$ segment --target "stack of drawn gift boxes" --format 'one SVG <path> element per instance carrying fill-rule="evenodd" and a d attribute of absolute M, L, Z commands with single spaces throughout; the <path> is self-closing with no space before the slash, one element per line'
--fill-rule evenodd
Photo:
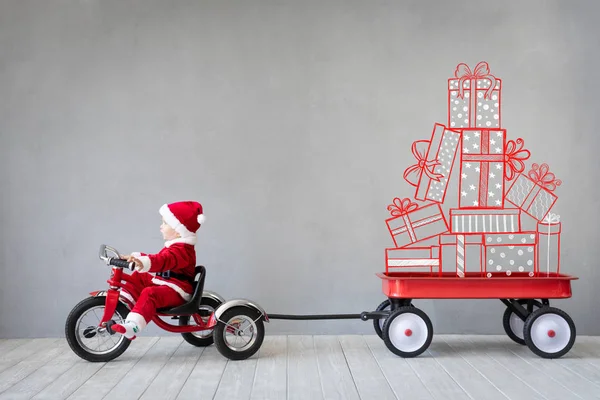
<path fill-rule="evenodd" d="M 386 249 L 386 274 L 400 271 L 459 277 L 484 276 L 490 278 L 502 276 L 541 276 L 559 273 L 561 223 L 558 216 L 550 212 L 557 199 L 554 191 L 561 182 L 551 173 L 547 164 L 525 164 L 531 155 L 521 138 L 512 139 L 510 133 L 501 127 L 501 80 L 491 74 L 487 63 L 481 61 L 472 72 L 467 65 L 460 63 L 455 71 L 455 77 L 448 80 L 448 116 L 447 125 L 435 123 L 430 138 L 413 142 L 412 150 L 415 159 L 404 173 L 404 179 L 416 188 L 413 198 L 395 198 L 388 208 L 391 215 L 386 221 L 394 246 Z M 444 212 L 441 206 L 448 197 L 458 200 L 457 206 Z M 524 218 L 532 218 L 534 229 L 522 230 Z M 449 194 L 447 187 L 455 181 L 458 193 Z"/>

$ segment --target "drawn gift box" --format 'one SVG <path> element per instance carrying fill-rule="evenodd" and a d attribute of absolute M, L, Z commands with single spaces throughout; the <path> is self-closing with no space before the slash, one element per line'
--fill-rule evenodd
<path fill-rule="evenodd" d="M 462 146 L 460 160 L 459 208 L 504 208 L 504 194 L 505 182 L 513 179 L 516 173 L 524 171 L 525 165 L 523 161 L 530 157 L 530 152 L 523 148 L 524 143 L 522 139 L 506 141 L 506 129 L 484 129 L 468 128 L 462 130 Z"/>
<path fill-rule="evenodd" d="M 448 79 L 448 127 L 453 128 L 467 128 L 471 127 L 492 128 L 501 128 L 501 80 L 491 74 L 488 63 L 480 61 L 472 72 L 465 63 L 460 63 L 455 70 L 455 78 Z"/>
<path fill-rule="evenodd" d="M 519 208 L 539 222 L 543 220 L 550 211 L 557 200 L 557 196 L 553 192 L 562 182 L 558 179 L 556 179 L 554 174 L 549 172 L 549 167 L 546 163 L 540 165 L 533 163 L 531 170 L 526 174 L 520 173 L 508 190 L 505 196 L 506 200 Z"/>
<path fill-rule="evenodd" d="M 449 209 L 450 233 L 512 233 L 521 231 L 521 210 L 516 208 L 509 209 Z"/>
<path fill-rule="evenodd" d="M 537 254 L 536 250 L 537 240 L 537 232 L 532 232 L 489 234 L 484 234 L 485 260 L 485 272 L 487 277 L 519 275 L 532 277 L 536 275 L 538 271 Z"/>
<path fill-rule="evenodd" d="M 438 246 L 431 246 L 429 247 L 400 248 L 390 248 L 386 249 L 386 273 L 399 271 L 406 272 L 428 272 L 432 275 L 439 275 L 440 269 L 440 250 Z"/>
<path fill-rule="evenodd" d="M 439 238 L 441 253 L 440 259 L 442 272 L 450 272 L 455 273 L 459 277 L 465 277 L 465 273 L 483 273 L 485 261 L 484 250 L 484 239 L 482 234 L 442 234 Z"/>
<path fill-rule="evenodd" d="M 560 273 L 560 245 L 561 227 L 560 216 L 553 213 L 549 213 L 544 217 L 543 221 L 537 223 L 537 235 L 538 242 L 537 244 L 538 264 L 540 276 L 547 276 Z"/>
<path fill-rule="evenodd" d="M 401 248 L 416 242 L 427 239 L 448 231 L 448 225 L 440 205 L 436 203 L 431 204 L 418 208 L 418 205 L 407 198 L 401 199 L 395 198 L 392 204 L 387 207 L 393 217 L 386 220 L 386 224 L 394 242 L 396 248 Z"/>
<path fill-rule="evenodd" d="M 461 134 L 458 131 L 449 129 L 442 124 L 436 123 L 433 130 L 430 141 L 425 140 L 415 141 L 412 146 L 412 152 L 418 163 L 411 166 L 404 171 L 404 178 L 408 183 L 417 188 L 414 198 L 418 200 L 429 200 L 434 202 L 443 203 L 446 195 L 448 183 L 459 147 Z"/>

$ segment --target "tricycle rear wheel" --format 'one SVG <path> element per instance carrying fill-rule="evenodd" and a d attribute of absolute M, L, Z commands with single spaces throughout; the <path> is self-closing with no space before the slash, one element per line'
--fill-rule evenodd
<path fill-rule="evenodd" d="M 260 348 L 264 340 L 265 330 L 262 316 L 255 310 L 249 307 L 241 306 L 237 306 L 227 310 L 220 316 L 220 320 L 214 329 L 213 336 L 215 345 L 218 351 L 225 357 L 231 360 L 243 360 L 248 358 L 255 354 Z M 241 337 L 247 333 L 251 336 L 246 344 L 242 338 L 242 347 L 235 346 Z"/>
<path fill-rule="evenodd" d="M 213 334 L 214 328 L 211 329 L 197 332 L 186 332 L 182 333 L 182 336 L 185 341 L 194 346 L 201 347 L 206 347 L 212 345 L 214 342 Z M 201 301 L 201 306 L 208 306 L 212 308 L 214 312 L 222 303 L 215 299 L 207 297 L 203 297 Z M 193 316 L 184 315 L 179 317 L 179 326 L 187 326 L 191 319 L 193 322 Z M 211 312 L 204 310 L 199 310 L 199 315 L 206 324 L 211 316 Z"/>
<path fill-rule="evenodd" d="M 129 346 L 132 341 L 119 334 L 110 334 L 105 328 L 100 330 L 98 326 L 104 312 L 106 297 L 100 296 L 98 297 L 89 297 L 83 300 L 74 307 L 67 317 L 65 327 L 65 333 L 67 341 L 71 349 L 80 357 L 85 360 L 92 362 L 107 362 L 120 356 Z M 112 319 L 118 323 L 124 321 L 129 312 L 128 308 L 119 301 Z M 92 321 L 84 326 L 80 326 L 83 319 L 91 312 Z M 110 347 L 103 349 L 95 349 L 90 346 L 97 344 L 99 347 L 108 342 Z"/>

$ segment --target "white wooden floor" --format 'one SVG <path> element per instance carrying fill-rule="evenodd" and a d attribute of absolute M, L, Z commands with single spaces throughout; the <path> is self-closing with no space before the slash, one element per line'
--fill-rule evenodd
<path fill-rule="evenodd" d="M 0 399 L 138 399 L 382 399 L 558 399 L 600 399 L 600 337 L 578 337 L 574 348 L 563 358 L 555 360 L 541 359 L 522 346 L 513 343 L 505 336 L 436 335 L 428 351 L 417 358 L 403 359 L 391 354 L 377 336 L 267 336 L 259 353 L 248 360 L 231 362 L 222 357 L 213 346 L 204 349 L 191 346 L 177 336 L 137 338 L 120 358 L 107 364 L 85 362 L 72 353 L 64 339 L 30 339 L 0 340 Z"/>

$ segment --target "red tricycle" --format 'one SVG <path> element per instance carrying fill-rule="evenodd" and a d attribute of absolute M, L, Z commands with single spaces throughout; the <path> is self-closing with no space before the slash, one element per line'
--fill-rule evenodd
<path fill-rule="evenodd" d="M 181 333 L 185 341 L 195 346 L 204 347 L 214 343 L 221 354 L 231 359 L 245 359 L 254 354 L 260 347 L 264 338 L 264 322 L 269 320 L 262 308 L 251 301 L 244 299 L 234 299 L 226 301 L 217 293 L 204 290 L 206 271 L 205 266 L 196 266 L 193 285 L 194 291 L 190 300 L 184 304 L 168 309 L 159 309 L 152 321 L 162 329 L 170 332 Z M 123 268 L 132 269 L 132 265 L 123 259 L 117 250 L 107 245 L 101 245 L 99 257 L 111 267 L 108 290 L 94 291 L 72 309 L 66 320 L 65 328 L 66 338 L 71 349 L 80 357 L 90 362 L 107 362 L 120 356 L 129 346 L 131 341 L 123 336 L 112 331 L 110 327 L 115 323 L 123 322 L 139 296 L 128 284 L 129 275 L 123 273 Z M 177 326 L 160 318 L 165 317 L 178 321 Z M 249 338 L 247 342 L 238 340 L 247 334 Z M 115 257 L 109 257 L 107 252 L 113 253 Z M 124 286 L 128 292 L 121 291 Z"/>

